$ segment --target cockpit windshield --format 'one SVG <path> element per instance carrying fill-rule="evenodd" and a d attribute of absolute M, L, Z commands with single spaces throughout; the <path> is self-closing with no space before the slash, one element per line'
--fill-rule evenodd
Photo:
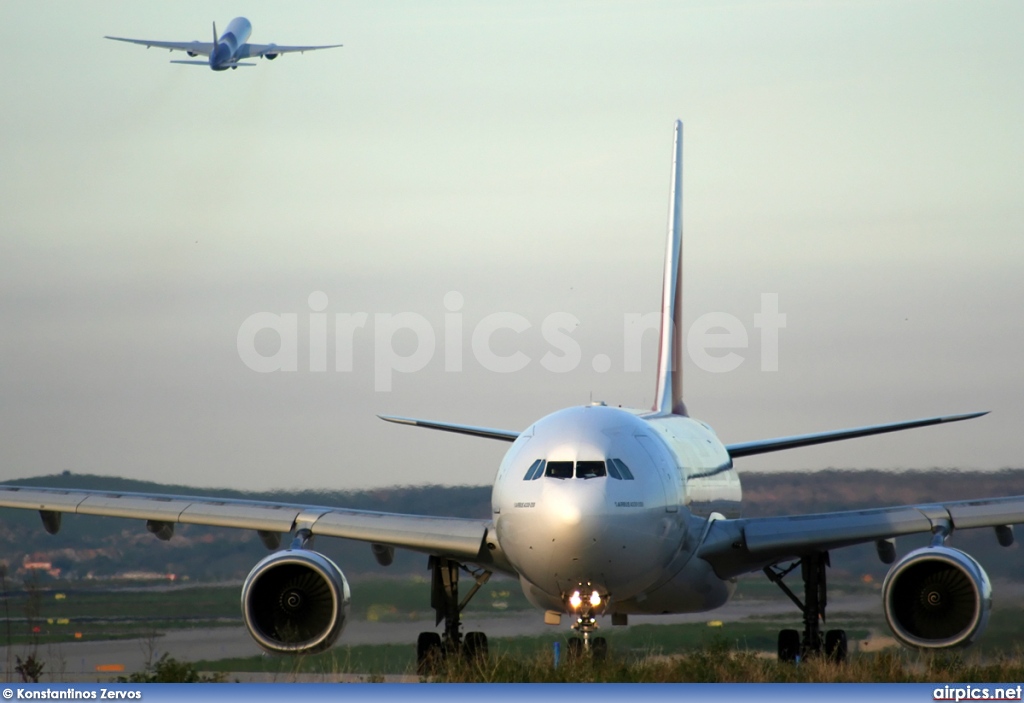
<path fill-rule="evenodd" d="M 543 475 L 546 461 L 539 459 L 538 458 L 530 467 L 524 477 L 523 481 L 535 480 L 539 478 Z"/>
<path fill-rule="evenodd" d="M 594 478 L 606 476 L 605 461 L 576 461 L 576 478 L 590 479 Z"/>
<path fill-rule="evenodd" d="M 545 475 L 549 477 L 561 479 L 568 479 L 573 477 L 573 469 L 574 463 L 571 461 L 548 461 Z"/>
<path fill-rule="evenodd" d="M 569 461 L 548 461 L 540 459 L 533 462 L 523 477 L 524 481 L 536 480 L 544 476 L 562 480 L 574 478 L 583 479 L 599 478 L 609 476 L 616 480 L 634 480 L 632 472 L 620 459 L 611 458 L 606 461 L 601 460 Z"/>
<path fill-rule="evenodd" d="M 634 476 L 630 470 L 622 460 L 616 458 L 608 459 L 609 470 L 612 474 L 614 478 L 621 478 L 623 480 L 634 480 Z M 611 471 L 613 465 L 620 476 L 616 476 Z"/>

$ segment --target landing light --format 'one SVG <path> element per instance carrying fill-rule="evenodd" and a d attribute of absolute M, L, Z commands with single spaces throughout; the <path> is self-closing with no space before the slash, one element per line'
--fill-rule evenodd
<path fill-rule="evenodd" d="M 579 591 L 575 591 L 570 597 L 569 601 L 570 605 L 574 608 L 579 608 L 582 603 L 582 599 Z"/>
<path fill-rule="evenodd" d="M 589 598 L 591 606 L 598 607 L 601 603 L 601 598 L 597 591 L 593 591 Z"/>

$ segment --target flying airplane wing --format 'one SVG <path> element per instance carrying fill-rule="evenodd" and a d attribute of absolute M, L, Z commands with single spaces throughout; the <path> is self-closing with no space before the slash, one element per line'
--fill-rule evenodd
<path fill-rule="evenodd" d="M 990 527 L 999 529 L 1024 522 L 1024 496 L 1010 497 L 852 511 L 764 518 L 719 519 L 711 521 L 697 554 L 709 562 L 721 579 L 761 569 L 771 564 L 797 558 L 806 554 L 914 534 L 935 533 L 950 534 L 959 529 Z"/>
<path fill-rule="evenodd" d="M 725 445 L 729 455 L 733 458 L 849 439 L 964 420 L 975 418 L 988 414 L 988 411 L 928 418 L 916 420 L 794 436 Z"/>
<path fill-rule="evenodd" d="M 485 520 L 409 515 L 302 505 L 220 498 L 10 486 L 0 485 L 0 507 L 40 510 L 45 529 L 52 533 L 60 528 L 60 514 L 68 513 L 147 520 L 147 530 L 168 539 L 175 523 L 204 525 L 256 530 L 266 542 L 274 536 L 305 528 L 312 534 L 350 539 L 472 561 L 488 561 L 484 540 L 491 523 Z"/>
<path fill-rule="evenodd" d="M 343 44 L 311 46 L 283 46 L 272 44 L 254 44 L 246 43 L 240 47 L 236 53 L 237 58 L 251 58 L 267 56 L 268 58 L 287 53 L 295 53 L 341 47 Z"/>
<path fill-rule="evenodd" d="M 475 436 L 512 442 L 519 438 L 520 432 L 475 426 L 439 422 L 403 417 L 378 415 L 379 418 L 389 422 Z"/>
<path fill-rule="evenodd" d="M 213 50 L 213 44 L 210 42 L 201 42 L 197 41 L 187 42 L 172 42 L 135 39 L 109 36 L 103 38 L 142 45 L 148 48 L 154 47 L 176 51 L 188 52 L 190 55 L 209 56 Z"/>

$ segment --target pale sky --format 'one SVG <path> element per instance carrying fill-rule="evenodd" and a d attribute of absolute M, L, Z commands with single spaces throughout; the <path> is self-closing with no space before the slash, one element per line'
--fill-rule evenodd
<path fill-rule="evenodd" d="M 656 311 L 661 287 L 673 120 L 685 121 L 685 317 L 727 312 L 745 326 L 751 342 L 738 369 L 721 374 L 686 366 L 686 404 L 727 443 L 959 412 L 991 409 L 992 415 L 971 422 L 738 460 L 739 471 L 842 468 L 1020 467 L 1024 458 L 1024 197 L 1024 6 L 1019 2 L 150 2 L 46 3 L 6 0 L 0 6 L 0 95 L 0 480 L 68 470 L 208 486 L 345 489 L 400 484 L 490 484 L 507 444 L 383 424 L 381 412 L 518 430 L 555 409 L 594 400 L 643 408 L 654 400 L 655 334 L 646 336 L 640 372 L 624 371 L 624 315 Z M 238 14 L 250 18 L 255 43 L 344 45 L 223 73 L 167 62 L 185 55 L 103 40 L 104 35 L 203 42 Z M 375 314 L 408 312 L 426 317 L 436 331 L 437 351 L 422 371 L 394 374 L 391 392 L 375 391 Z M 298 315 L 298 371 L 256 373 L 240 360 L 236 338 L 245 319 L 260 312 Z M 499 311 L 522 315 L 531 328 L 496 332 L 491 345 L 498 354 L 525 353 L 531 362 L 517 373 L 488 372 L 471 354 L 471 332 L 483 318 Z M 558 312 L 575 316 L 582 363 L 564 374 L 543 369 L 543 319 Z M 779 371 L 761 371 L 755 319 L 764 293 L 776 294 L 788 324 L 779 332 Z M 445 372 L 444 298 L 451 290 L 462 294 L 463 372 Z M 309 299 L 315 291 L 327 294 L 328 371 L 309 370 Z M 334 315 L 360 312 L 370 317 L 356 334 L 352 372 L 334 368 Z M 393 337 L 398 353 L 412 353 L 415 337 L 406 331 Z M 267 330 L 256 339 L 264 354 L 276 349 L 277 339 Z M 610 358 L 611 370 L 599 374 L 591 362 L 600 353 Z"/>

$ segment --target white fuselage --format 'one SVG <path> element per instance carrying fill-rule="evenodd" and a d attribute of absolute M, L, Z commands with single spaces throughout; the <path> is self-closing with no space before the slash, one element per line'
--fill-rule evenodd
<path fill-rule="evenodd" d="M 237 17 L 230 22 L 225 30 L 217 40 L 216 45 L 210 53 L 209 60 L 211 69 L 219 71 L 229 69 L 238 59 L 238 51 L 248 40 L 251 34 L 251 24 L 245 17 Z"/>
<path fill-rule="evenodd" d="M 687 417 L 613 408 L 598 404 L 561 410 L 534 422 L 511 446 L 500 466 L 493 489 L 492 508 L 499 547 L 521 580 L 525 594 L 536 606 L 569 613 L 568 597 L 575 591 L 600 593 L 603 602 L 599 613 L 649 613 L 701 611 L 718 607 L 730 597 L 735 584 L 719 579 L 702 559 L 692 558 L 713 512 L 729 518 L 738 516 L 741 495 L 740 484 L 727 451 L 709 426 Z M 536 469 L 538 460 L 545 461 L 543 470 Z"/>

